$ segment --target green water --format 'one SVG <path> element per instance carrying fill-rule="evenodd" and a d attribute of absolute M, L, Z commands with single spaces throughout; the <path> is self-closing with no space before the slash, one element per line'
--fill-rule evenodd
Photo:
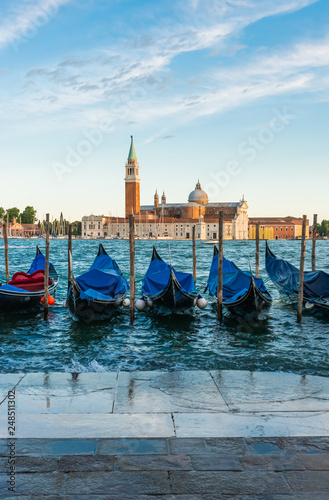
<path fill-rule="evenodd" d="M 149 312 L 137 313 L 134 327 L 129 326 L 129 311 L 125 310 L 110 322 L 87 325 L 73 322 L 63 304 L 66 298 L 67 282 L 67 240 L 51 240 L 51 260 L 61 276 L 55 306 L 51 308 L 50 318 L 46 323 L 40 315 L 0 315 L 0 372 L 63 371 L 79 371 L 181 369 L 231 369 L 293 372 L 303 374 L 329 375 L 329 317 L 308 313 L 304 314 L 302 326 L 296 324 L 296 309 L 282 300 L 271 282 L 266 283 L 273 298 L 273 304 L 267 316 L 256 323 L 250 324 L 239 321 L 231 317 L 225 317 L 221 326 L 217 322 L 213 299 L 207 296 L 208 306 L 204 311 L 196 309 L 193 314 L 157 316 Z M 36 244 L 44 251 L 44 240 L 10 240 L 9 242 L 10 266 L 11 274 L 18 270 L 28 270 L 34 256 Z M 99 242 L 90 240 L 82 241 L 73 241 L 73 263 L 75 276 L 86 271 L 96 255 Z M 224 247 L 224 255 L 245 270 L 249 268 L 248 255 L 254 264 L 254 242 L 234 242 L 226 241 Z M 178 270 L 192 272 L 192 247 L 190 242 L 170 241 L 172 263 Z M 205 287 L 214 247 L 197 242 L 197 285 L 202 292 Z M 136 287 L 138 296 L 141 289 L 141 280 L 147 269 L 154 241 L 136 241 Z M 129 241 L 107 241 L 102 242 L 108 253 L 116 259 L 123 273 L 129 275 Z M 300 245 L 298 241 L 272 241 L 270 245 L 275 254 L 289 260 L 298 267 Z M 317 247 L 318 268 L 329 272 L 329 241 L 319 241 Z M 155 243 L 160 254 L 165 260 L 169 258 L 169 244 L 165 241 Z M 261 242 L 261 277 L 266 277 L 264 266 L 265 243 Z M 0 277 L 5 274 L 2 240 L 0 246 Z M 306 267 L 310 269 L 311 245 L 308 241 Z"/>

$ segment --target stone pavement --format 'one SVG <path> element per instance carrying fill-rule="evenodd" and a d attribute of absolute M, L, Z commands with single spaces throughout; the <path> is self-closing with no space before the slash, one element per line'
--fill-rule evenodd
<path fill-rule="evenodd" d="M 5 471 L 7 459 L 6 440 L 1 440 L 1 469 L 0 484 L 1 498 L 71 499 L 150 500 L 161 499 L 202 500 L 233 498 L 242 500 L 253 499 L 280 500 L 296 499 L 329 500 L 329 438 L 297 438 L 185 438 L 153 439 L 77 439 L 73 440 L 23 439 L 17 440 L 16 459 L 16 493 L 8 492 Z"/>
<path fill-rule="evenodd" d="M 0 498 L 92 499 L 129 500 L 164 499 L 199 500 L 224 498 L 277 500 L 300 499 L 329 500 L 329 379 L 322 377 L 301 376 L 289 374 L 234 371 L 189 371 L 155 372 L 84 373 L 80 374 L 58 373 L 0 374 Z M 15 436 L 8 435 L 8 390 L 15 390 Z M 15 492 L 8 491 L 9 452 L 14 449 L 15 462 Z"/>

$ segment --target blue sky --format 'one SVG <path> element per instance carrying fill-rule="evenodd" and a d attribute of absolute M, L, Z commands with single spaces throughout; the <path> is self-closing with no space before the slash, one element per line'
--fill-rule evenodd
<path fill-rule="evenodd" d="M 0 154 L 1 184 L 0 207 L 35 205 L 40 218 L 48 211 L 54 218 L 62 211 L 67 218 L 74 220 L 88 214 L 124 215 L 124 168 L 132 133 L 140 166 L 142 204 L 152 204 L 155 189 L 166 192 L 168 202 L 185 202 L 199 178 L 211 201 L 237 201 L 244 195 L 249 204 L 249 216 L 318 215 L 329 220 L 328 195 L 329 0 L 163 0 L 153 1 L 109 0 L 2 0 L 0 4 L 0 115 L 1 121 Z"/>

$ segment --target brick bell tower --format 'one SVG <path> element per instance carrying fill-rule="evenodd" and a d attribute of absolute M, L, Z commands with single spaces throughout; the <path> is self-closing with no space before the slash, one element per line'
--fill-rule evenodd
<path fill-rule="evenodd" d="M 131 143 L 128 157 L 125 168 L 126 168 L 125 185 L 125 214 L 127 218 L 131 214 L 137 215 L 140 211 L 140 188 L 139 165 L 137 159 L 133 142 L 133 136 L 131 136 Z"/>

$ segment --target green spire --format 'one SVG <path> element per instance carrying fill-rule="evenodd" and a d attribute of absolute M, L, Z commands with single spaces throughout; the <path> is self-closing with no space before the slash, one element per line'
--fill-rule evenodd
<path fill-rule="evenodd" d="M 133 160 L 137 161 L 137 158 L 133 142 L 133 136 L 131 136 L 131 143 L 128 157 L 128 161 L 131 160 Z"/>

